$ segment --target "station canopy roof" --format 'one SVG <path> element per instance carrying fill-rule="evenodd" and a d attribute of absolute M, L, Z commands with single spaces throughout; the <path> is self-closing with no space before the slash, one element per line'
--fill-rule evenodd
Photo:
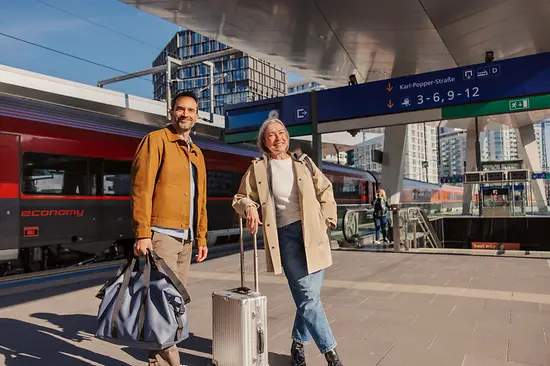
<path fill-rule="evenodd" d="M 379 80 L 399 76 L 421 73 L 483 62 L 487 51 L 493 51 L 496 60 L 550 51 L 550 21 L 550 2 L 543 0 L 391 0 L 387 1 L 371 0 L 260 0 L 120 0 L 131 6 L 271 62 L 289 71 L 295 72 L 307 79 L 315 80 L 329 87 L 347 85 L 349 75 L 355 74 L 359 82 Z"/>

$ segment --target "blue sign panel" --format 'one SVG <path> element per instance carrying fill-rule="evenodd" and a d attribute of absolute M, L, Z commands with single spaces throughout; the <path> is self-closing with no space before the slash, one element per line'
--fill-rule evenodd
<path fill-rule="evenodd" d="M 550 52 L 533 55 L 409 76 L 380 81 L 317 91 L 317 114 L 319 123 L 380 115 L 399 113 L 521 97 L 550 93 Z M 255 102 L 226 106 L 226 133 L 244 132 L 257 130 L 272 111 L 277 111 L 279 118 L 287 125 L 297 125 L 311 123 L 310 92 Z"/>
<path fill-rule="evenodd" d="M 550 174 L 545 172 L 536 172 L 532 173 L 532 179 L 535 180 L 542 179 L 546 179 L 550 178 Z"/>
<path fill-rule="evenodd" d="M 225 127 L 226 133 L 234 133 L 252 131 L 258 130 L 262 123 L 269 118 L 277 118 L 282 120 L 287 126 L 292 125 L 307 124 L 311 122 L 310 111 L 310 97 L 308 93 L 289 96 L 282 99 L 282 97 L 246 103 L 225 106 Z"/>
<path fill-rule="evenodd" d="M 428 109 L 457 105 L 520 97 L 529 95 L 550 93 L 550 52 L 530 56 L 456 68 L 375 82 L 324 90 L 318 93 L 318 110 L 319 122 L 323 122 Z"/>
<path fill-rule="evenodd" d="M 440 183 L 443 184 L 451 184 L 462 183 L 463 181 L 463 175 L 459 174 L 460 175 L 449 176 L 445 176 L 440 178 Z"/>
<path fill-rule="evenodd" d="M 256 129 L 267 119 L 270 117 L 278 117 L 281 115 L 282 105 L 282 98 L 277 98 L 276 100 L 272 99 L 268 100 L 249 103 L 245 103 L 228 106 L 225 109 L 225 126 L 226 132 L 244 132 Z"/>

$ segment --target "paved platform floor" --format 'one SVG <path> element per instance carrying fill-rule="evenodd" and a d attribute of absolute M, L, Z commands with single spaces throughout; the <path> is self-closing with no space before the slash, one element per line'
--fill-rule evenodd
<path fill-rule="evenodd" d="M 550 365 L 550 262 L 546 259 L 429 254 L 356 252 L 334 251 L 334 264 L 326 273 L 322 299 L 330 324 L 339 344 L 338 350 L 347 366 L 404 366 L 408 365 L 467 366 L 509 366 Z M 145 351 L 116 346 L 94 338 L 96 313 L 100 301 L 93 296 L 109 274 L 105 273 L 0 290 L 0 365 L 146 365 Z M 211 359 L 211 294 L 213 290 L 235 287 L 240 279 L 238 254 L 192 265 L 189 289 L 192 299 L 189 309 L 191 338 L 180 344 L 182 363 L 188 365 L 207 365 Z M 295 310 L 284 277 L 264 273 L 262 250 L 260 260 L 262 270 L 260 290 L 268 296 L 268 325 L 270 366 L 289 365 L 290 331 L 293 323 Z M 308 365 L 327 365 L 313 344 L 307 348 Z M 248 280 L 252 279 L 251 252 L 246 254 Z"/>

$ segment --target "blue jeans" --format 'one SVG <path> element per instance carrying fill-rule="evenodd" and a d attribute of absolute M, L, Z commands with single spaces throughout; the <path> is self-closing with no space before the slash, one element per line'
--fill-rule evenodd
<path fill-rule="evenodd" d="M 383 239 L 387 239 L 387 230 L 386 232 L 387 226 L 387 216 L 383 216 L 379 218 L 375 218 L 376 236 L 376 238 L 377 242 L 380 238 L 380 233 L 382 230 Z"/>
<path fill-rule="evenodd" d="M 297 309 L 292 334 L 292 340 L 302 344 L 307 344 L 314 340 L 321 353 L 326 353 L 336 347 L 336 342 L 331 331 L 323 308 L 320 299 L 321 288 L 324 277 L 324 269 L 308 275 L 301 221 L 278 228 L 279 243 L 282 265 Z"/>

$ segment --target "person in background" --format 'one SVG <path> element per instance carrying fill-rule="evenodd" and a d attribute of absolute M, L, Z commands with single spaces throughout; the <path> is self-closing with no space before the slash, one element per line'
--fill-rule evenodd
<path fill-rule="evenodd" d="M 146 255 L 148 250 L 154 250 L 177 275 L 181 282 L 186 286 L 191 259 L 193 241 L 198 246 L 196 261 L 200 262 L 206 259 L 208 252 L 206 238 L 207 230 L 206 191 L 207 182 L 206 167 L 204 157 L 200 149 L 191 139 L 190 132 L 198 117 L 198 98 L 190 91 L 180 91 L 172 98 L 171 123 L 168 127 L 150 133 L 143 138 L 134 157 L 132 168 L 132 183 L 131 190 L 133 227 L 136 240 L 134 250 L 135 256 Z M 166 349 L 151 351 L 149 355 L 149 366 L 180 366 L 178 347 L 174 345 Z"/>
<path fill-rule="evenodd" d="M 246 224 L 249 231 L 255 235 L 259 225 L 263 225 L 263 234 L 268 272 L 279 274 L 284 271 L 297 309 L 292 334 L 291 357 L 293 366 L 306 366 L 304 345 L 314 340 L 321 353 L 325 356 L 329 366 L 339 366 L 343 365 L 336 351 L 336 342 L 328 323 L 320 298 L 325 269 L 332 264 L 330 241 L 328 228 L 336 228 L 337 208 L 331 183 L 309 158 L 305 154 L 299 155 L 289 153 L 289 133 L 281 120 L 272 118 L 264 122 L 260 129 L 258 139 L 258 147 L 263 156 L 254 160 L 242 178 L 239 189 L 233 200 L 233 208 L 242 217 L 246 217 Z M 260 219 L 258 210 L 261 206 L 263 224 Z"/>
<path fill-rule="evenodd" d="M 387 201 L 387 198 L 385 190 L 380 188 L 377 192 L 376 197 L 373 201 L 372 205 L 374 209 L 373 216 L 376 230 L 375 235 L 375 242 L 379 244 L 380 236 L 380 232 L 382 232 L 383 240 L 385 242 L 389 242 L 387 236 L 387 225 L 388 221 L 387 217 L 387 213 L 390 207 Z"/>

